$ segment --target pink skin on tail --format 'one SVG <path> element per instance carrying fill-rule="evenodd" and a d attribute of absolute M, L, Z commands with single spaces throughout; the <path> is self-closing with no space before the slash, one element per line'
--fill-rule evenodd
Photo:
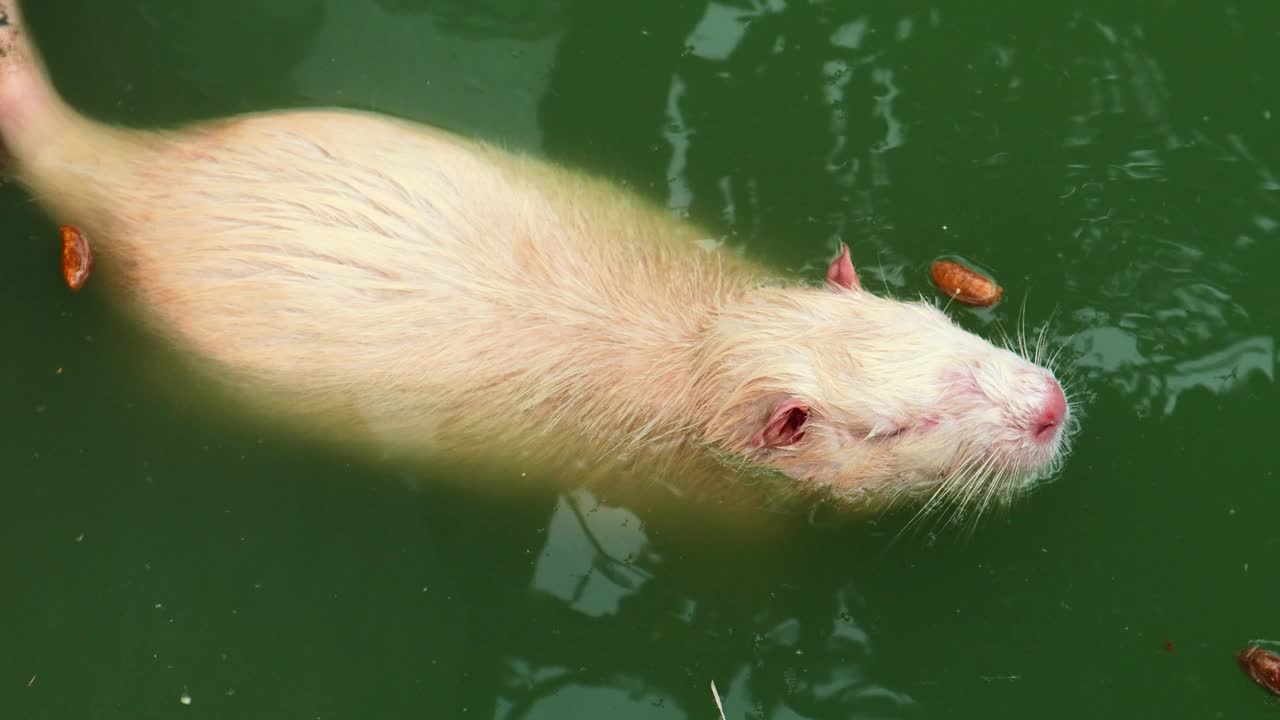
<path fill-rule="evenodd" d="M 44 86 L 42 68 L 33 65 L 33 54 L 25 37 L 16 5 L 9 0 L 0 0 L 0 127 L 5 138 L 21 137 L 29 127 L 33 113 L 32 108 L 38 108 L 48 101 L 49 89 Z"/>
<path fill-rule="evenodd" d="M 0 0 L 0 139 L 7 161 L 26 161 L 33 158 L 66 128 L 73 115 L 50 84 L 44 66 L 21 20 L 21 14 L 16 0 Z"/>

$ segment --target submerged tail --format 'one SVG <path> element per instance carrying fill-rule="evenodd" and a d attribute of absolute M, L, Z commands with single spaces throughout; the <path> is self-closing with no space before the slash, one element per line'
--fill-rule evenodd
<path fill-rule="evenodd" d="M 41 154 L 77 117 L 60 98 L 50 82 L 48 74 L 24 24 L 17 0 L 0 0 L 0 138 L 10 169 L 20 174 L 23 166 Z"/>
<path fill-rule="evenodd" d="M 0 0 L 0 150 L 4 172 L 20 181 L 58 222 L 82 224 L 108 207 L 121 164 L 135 149 L 131 133 L 89 120 L 76 112 L 63 101 L 54 87 L 22 17 L 18 0 Z"/>

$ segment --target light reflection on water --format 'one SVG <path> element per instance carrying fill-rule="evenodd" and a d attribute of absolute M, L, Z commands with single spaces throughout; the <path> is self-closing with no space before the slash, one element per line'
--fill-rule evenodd
<path fill-rule="evenodd" d="M 599 168 L 714 229 L 705 243 L 747 248 L 800 272 L 820 270 L 838 241 L 849 241 L 869 287 L 901 297 L 934 296 L 922 269 L 935 255 L 955 251 L 993 266 L 1010 299 L 989 314 L 952 310 L 962 322 L 989 336 L 1013 326 L 1025 300 L 1031 334 L 1048 318 L 1066 370 L 1083 397 L 1110 390 L 1110 416 L 1186 414 L 1187 396 L 1206 392 L 1226 401 L 1249 382 L 1274 383 L 1276 358 L 1272 269 L 1279 218 L 1272 112 L 1265 102 L 1272 66 L 1170 46 L 1160 17 L 1125 6 L 1088 10 L 1046 6 L 1012 22 L 1001 11 L 840 2 L 683 3 L 574 8 L 586 16 L 626 13 L 625 27 L 575 26 L 566 3 L 323 1 L 327 14 L 313 38 L 285 22 L 308 47 L 283 77 L 292 91 L 311 102 L 338 99 L 453 125 L 551 155 L 606 155 L 611 166 Z M 1018 676 L 1017 661 L 989 660 L 1002 676 L 963 662 L 918 653 L 934 636 L 992 642 L 997 654 L 1095 659 L 1102 673 L 1118 669 L 1096 648 L 1033 647 L 1035 640 L 1002 641 L 950 618 L 959 607 L 996 625 L 1096 593 L 1106 597 L 1099 613 L 1147 613 L 1151 605 L 1114 585 L 1145 583 L 1140 564 L 1170 558 L 1134 555 L 1141 563 L 1115 567 L 1092 545 L 1063 565 L 1033 563 L 993 543 L 980 551 L 996 567 L 1024 572 L 1015 582 L 1039 589 L 1024 596 L 959 586 L 965 572 L 934 563 L 924 578 L 894 567 L 855 564 L 833 536 L 762 559 L 759 551 L 712 554 L 713 560 L 678 558 L 696 542 L 664 539 L 633 509 L 582 492 L 557 498 L 517 586 L 530 597 L 499 606 L 525 612 L 531 638 L 574 634 L 579 640 L 550 650 L 523 636 L 496 643 L 498 717 L 572 717 L 585 707 L 607 708 L 618 717 L 713 716 L 708 683 L 716 679 L 731 717 L 903 716 L 924 703 L 1039 702 L 1062 688 L 1061 677 Z M 1132 546 L 1132 508 L 1113 509 L 1115 526 L 1102 526 L 1099 496 L 1093 506 L 1060 508 L 1014 536 Z M 174 32 L 176 47 L 222 47 L 226 40 L 152 1 L 149 11 Z M 1216 103 L 1194 75 L 1206 67 L 1209 84 L 1250 76 L 1258 92 Z M 247 70 L 220 74 L 193 62 L 209 96 L 228 98 Z M 462 636 L 494 618 L 460 622 L 472 600 L 449 592 L 445 628 Z M 490 667 L 491 657 L 463 661 L 443 632 L 422 639 L 445 648 L 459 675 Z M 721 588 L 697 587 L 715 564 L 746 568 Z M 1034 700 L 981 692 L 989 677 L 1029 691 Z M 17 444 L 25 461 L 36 441 L 49 466 L 59 435 Z M 1095 523 L 1086 533 L 1054 525 L 1074 512 Z M 1084 486 L 1098 470 L 1067 465 L 1067 478 Z M 451 569 L 465 579 L 492 571 L 467 560 Z M 408 584 L 395 574 L 378 589 L 393 600 Z M 353 581 L 315 568 L 322 589 Z M 272 519 L 248 526 L 266 535 L 288 526 Z M 313 600 L 283 587 L 281 607 Z M 1059 597 L 1058 581 L 1082 583 L 1077 596 Z M 619 46 L 616 52 L 580 43 L 598 35 Z M 1087 564 L 1097 563 L 1107 584 L 1091 585 Z M 254 508 L 262 490 L 254 487 L 236 509 Z M 498 527 L 481 539 L 506 552 Z M 299 557 L 277 548 L 265 554 L 286 564 Z M 303 634 L 314 628 L 282 617 L 275 621 Z M 403 609 L 389 624 L 432 613 Z M 1070 616 L 1053 616 L 1037 628 L 1047 633 Z M 431 586 L 448 586 L 446 571 L 431 571 Z M 1274 544 L 1240 542 L 1242 556 Z M 379 72 L 402 61 L 416 63 L 413 71 Z M 352 565 L 387 548 L 372 542 Z M 52 353 L 21 362 L 54 367 Z M 79 393 L 65 401 L 67 415 L 82 407 Z M 568 94 L 567 110 L 539 114 Z M 301 539 L 334 534 L 327 529 L 296 532 Z M 886 615 L 900 621 L 891 631 L 875 626 Z M 39 328 L 22 326 L 13 336 L 39 336 Z M 487 521 L 489 510 L 476 503 L 467 509 Z M 1078 664 L 1070 673 L 1102 683 Z M 190 599 L 223 610 L 198 591 Z M 1173 542 L 1163 524 L 1151 536 Z M 112 497 L 128 485 L 113 477 Z M 1145 463 L 1119 454 L 1106 461 Z"/>
<path fill-rule="evenodd" d="M 631 631 L 617 635 L 617 653 L 636 651 L 632 641 L 676 648 L 706 643 L 705 633 L 722 634 L 723 644 L 742 647 L 756 662 L 741 664 L 724 674 L 708 669 L 706 678 L 684 675 L 679 689 L 618 669 L 543 665 L 515 649 L 505 660 L 508 680 L 496 716 L 502 718 L 553 718 L 572 714 L 570 709 L 605 702 L 623 717 L 684 717 L 700 715 L 713 698 L 700 690 L 715 680 L 727 711 L 740 718 L 746 710 L 776 718 L 804 718 L 796 706 L 858 707 L 865 712 L 895 716 L 915 703 L 909 695 L 874 682 L 863 665 L 873 652 L 870 634 L 857 622 L 856 612 L 863 604 L 849 584 L 835 591 L 830 616 L 822 622 L 776 613 L 784 608 L 761 608 L 747 625 L 737 625 L 737 637 L 732 626 L 720 627 L 718 602 L 706 608 L 688 594 L 657 582 L 667 565 L 648 536 L 642 520 L 631 511 L 608 504 L 583 488 L 560 497 L 548 523 L 545 543 L 537 554 L 530 589 L 556 604 L 564 626 L 620 623 Z M 636 615 L 633 609 L 656 605 L 666 607 L 661 619 Z M 778 663 L 783 669 L 784 687 L 776 688 Z M 776 668 L 763 674 L 756 671 L 767 661 Z M 724 587 L 725 599 L 732 600 L 734 587 Z M 638 619 L 652 627 L 634 627 Z M 782 688 L 786 700 L 776 694 Z"/>

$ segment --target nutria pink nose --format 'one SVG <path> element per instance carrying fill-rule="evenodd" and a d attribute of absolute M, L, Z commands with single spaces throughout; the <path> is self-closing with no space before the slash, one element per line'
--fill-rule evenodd
<path fill-rule="evenodd" d="M 1048 400 L 1037 416 L 1034 426 L 1034 437 L 1037 442 L 1048 442 L 1056 438 L 1056 432 L 1066 417 L 1067 407 L 1065 396 L 1059 384 L 1050 378 L 1049 383 Z"/>

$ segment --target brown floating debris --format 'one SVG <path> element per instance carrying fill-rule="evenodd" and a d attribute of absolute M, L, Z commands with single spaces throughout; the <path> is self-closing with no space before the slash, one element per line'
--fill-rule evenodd
<path fill-rule="evenodd" d="M 65 282 L 72 291 L 77 291 L 82 288 L 89 278 L 92 270 L 93 260 L 92 252 L 86 237 L 78 228 L 70 225 L 61 225 L 62 245 L 62 270 Z"/>
<path fill-rule="evenodd" d="M 931 275 L 934 282 L 942 292 L 960 303 L 982 307 L 988 307 L 996 303 L 1002 295 L 1003 289 L 993 280 L 963 264 L 950 260 L 937 260 L 931 264 Z"/>
<path fill-rule="evenodd" d="M 1260 686 L 1276 695 L 1280 695 L 1280 656 L 1255 646 L 1250 646 L 1241 651 L 1237 657 L 1239 663 L 1244 672 Z"/>

